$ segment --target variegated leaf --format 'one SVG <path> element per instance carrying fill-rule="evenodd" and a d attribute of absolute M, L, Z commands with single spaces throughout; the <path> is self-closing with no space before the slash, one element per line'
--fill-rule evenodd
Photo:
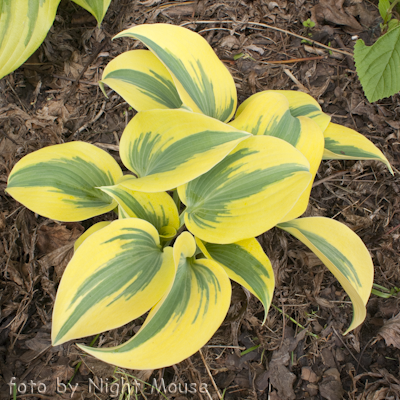
<path fill-rule="evenodd" d="M 165 236 L 168 228 L 172 238 L 176 233 L 179 228 L 179 216 L 177 208 L 174 201 L 166 192 L 154 193 L 148 193 L 129 190 L 120 185 L 108 187 L 102 187 L 100 188 L 117 202 L 119 206 L 124 212 L 123 217 L 138 218 L 148 221 L 158 230 L 159 234 Z"/>
<path fill-rule="evenodd" d="M 393 171 L 388 160 L 378 148 L 368 139 L 359 133 L 351 129 L 334 123 L 330 123 L 324 133 L 325 141 L 325 148 L 323 156 L 324 159 L 340 159 L 363 160 L 375 160 L 382 161 L 388 168 L 393 175 Z"/>
<path fill-rule="evenodd" d="M 224 319 L 230 305 L 231 287 L 227 274 L 217 262 L 205 259 L 193 259 L 196 247 L 193 237 L 187 232 L 183 232 L 178 238 L 174 246 L 174 260 L 177 269 L 175 279 L 170 289 L 159 303 L 153 308 L 139 332 L 130 340 L 120 346 L 109 348 L 95 348 L 84 346 L 78 346 L 88 353 L 106 362 L 123 367 L 133 369 L 153 369 L 165 367 L 179 362 L 192 355 L 210 339 Z"/>
<path fill-rule="evenodd" d="M 290 112 L 292 117 L 306 116 L 314 120 L 324 132 L 330 121 L 330 117 L 324 113 L 316 100 L 308 94 L 302 92 L 289 90 L 277 90 L 273 93 L 281 94 L 285 96 L 289 103 Z M 250 97 L 240 105 L 236 113 L 236 118 L 254 101 L 259 97 L 263 97 L 265 92 L 259 92 Z"/>
<path fill-rule="evenodd" d="M 237 101 L 236 88 L 232 77 L 227 69 L 216 55 L 205 39 L 196 33 L 185 28 L 169 24 L 145 24 L 128 29 L 118 34 L 115 38 L 124 37 L 132 37 L 141 41 L 157 56 L 170 72 L 183 103 L 192 110 L 226 122 L 230 120 L 234 113 Z"/>
<path fill-rule="evenodd" d="M 261 301 L 265 310 L 264 324 L 271 303 L 275 286 L 274 274 L 271 263 L 258 242 L 255 238 L 246 239 L 235 243 L 222 245 L 203 242 L 196 237 L 196 243 L 204 255 L 208 258 L 217 261 L 224 269 L 230 278 L 246 288 Z"/>
<path fill-rule="evenodd" d="M 0 0 L 0 79 L 15 70 L 29 58 L 42 43 L 54 21 L 56 13 L 60 0 Z"/>
<path fill-rule="evenodd" d="M 326 114 L 322 111 L 321 107 L 317 101 L 311 96 L 303 92 L 290 90 L 280 90 L 276 92 L 283 94 L 288 100 L 292 116 L 296 117 L 303 116 L 311 118 L 318 125 L 323 132 L 328 125 L 331 119 L 331 117 Z"/>
<path fill-rule="evenodd" d="M 83 142 L 70 142 L 40 149 L 23 157 L 14 167 L 9 175 L 8 184 L 6 191 L 18 201 L 33 211 L 48 218 L 63 221 L 79 221 L 108 212 L 115 208 L 117 204 L 112 198 L 96 187 L 114 185 L 122 176 L 122 172 L 116 161 L 106 152 L 93 145 Z"/>
<path fill-rule="evenodd" d="M 307 187 L 295 205 L 289 212 L 280 222 L 285 222 L 300 217 L 306 210 L 308 205 L 313 182 L 321 162 L 324 149 L 324 139 L 323 134 L 319 126 L 310 117 L 299 116 L 298 118 L 301 128 L 301 134 L 299 140 L 296 144 L 296 148 L 306 157 L 310 164 L 310 173 L 313 175 Z"/>
<path fill-rule="evenodd" d="M 106 13 L 111 2 L 111 0 L 71 0 L 85 9 L 89 12 L 95 17 L 97 21 L 99 26 L 100 26 L 103 19 Z"/>
<path fill-rule="evenodd" d="M 135 110 L 140 111 L 155 109 L 167 109 L 180 108 L 182 103 L 171 76 L 167 69 L 158 59 L 154 54 L 147 50 L 132 50 L 124 53 L 118 56 L 110 62 L 104 70 L 102 80 L 98 83 L 103 87 L 105 83 L 123 97 Z"/>
<path fill-rule="evenodd" d="M 80 245 L 64 272 L 57 294 L 53 315 L 52 340 L 54 346 L 70 340 L 95 334 L 121 326 L 145 313 L 160 300 L 174 279 L 175 271 L 172 248 L 168 247 L 162 251 L 157 231 L 149 222 L 134 218 L 116 221 L 92 234 Z"/>
<path fill-rule="evenodd" d="M 99 230 L 109 225 L 113 221 L 102 221 L 93 225 L 89 228 L 75 241 L 74 246 L 74 250 L 75 252 L 88 237 Z"/>
<path fill-rule="evenodd" d="M 122 136 L 120 144 L 120 155 L 125 166 L 137 175 L 139 179 L 124 180 L 121 185 L 132 190 L 148 192 L 160 192 L 172 189 L 189 181 L 206 172 L 222 159 L 240 142 L 250 135 L 248 133 L 239 131 L 219 121 L 204 115 L 182 110 L 154 110 L 139 113 L 133 118 L 126 128 Z"/>
<path fill-rule="evenodd" d="M 276 225 L 293 207 L 310 182 L 309 163 L 301 153 L 285 141 L 271 136 L 253 136 L 242 142 L 224 159 L 207 173 L 188 183 L 178 188 L 179 197 L 187 207 L 184 216 L 184 220 L 188 229 L 202 240 L 213 243 L 226 244 L 257 236 Z"/>
<path fill-rule="evenodd" d="M 308 217 L 294 220 L 278 225 L 278 227 L 288 232 L 305 244 L 315 253 L 338 280 L 349 296 L 353 304 L 353 319 L 351 324 L 346 333 L 354 329 L 364 321 L 366 314 L 366 310 L 365 306 L 371 293 L 374 270 L 371 258 L 367 249 L 359 237 L 350 229 L 345 225 L 332 219 L 320 217 Z"/>
<path fill-rule="evenodd" d="M 290 220 L 298 217 L 305 212 L 308 203 L 313 181 L 321 161 L 324 147 L 324 136 L 319 126 L 311 118 L 302 116 L 293 117 L 288 98 L 278 91 L 264 91 L 252 96 L 247 104 L 239 113 L 236 119 L 229 124 L 235 127 L 235 128 L 250 132 L 256 135 L 268 135 L 280 138 L 295 146 L 306 157 L 310 163 L 310 171 L 313 177 L 308 186 L 299 199 L 295 206 L 281 222 Z"/>

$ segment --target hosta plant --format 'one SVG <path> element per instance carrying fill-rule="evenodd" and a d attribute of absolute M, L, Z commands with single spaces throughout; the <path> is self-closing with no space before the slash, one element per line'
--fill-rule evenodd
<path fill-rule="evenodd" d="M 61 0 L 0 0 L 0 79 L 12 72 L 26 61 L 38 48 L 45 38 L 54 21 L 57 9 Z M 72 0 L 90 12 L 96 19 L 100 26 L 111 0 Z"/>
<path fill-rule="evenodd" d="M 7 192 L 36 213 L 61 221 L 79 221 L 114 210 L 118 213 L 118 220 L 94 224 L 75 244 L 75 254 L 65 270 L 58 291 L 53 314 L 52 340 L 54 345 L 119 327 L 148 312 L 145 322 L 135 336 L 119 346 L 103 348 L 80 347 L 101 360 L 124 367 L 139 369 L 153 369 L 177 363 L 194 353 L 209 340 L 224 319 L 229 307 L 231 294 L 230 279 L 242 285 L 257 297 L 264 306 L 266 315 L 273 295 L 274 277 L 270 261 L 255 237 L 276 226 L 292 234 L 309 247 L 325 264 L 336 277 L 348 294 L 354 306 L 353 320 L 347 331 L 356 328 L 364 319 L 373 280 L 373 265 L 368 251 L 358 236 L 346 226 L 334 220 L 320 217 L 299 218 L 307 207 L 312 183 L 322 159 L 369 159 L 382 161 L 391 169 L 387 159 L 371 142 L 355 131 L 332 123 L 314 99 L 304 93 L 292 91 L 266 91 L 253 95 L 238 108 L 233 78 L 204 39 L 192 31 L 172 25 L 157 24 L 138 26 L 120 33 L 117 37 L 127 36 L 141 41 L 150 49 L 129 51 L 112 60 L 105 69 L 101 85 L 108 85 L 123 96 L 138 112 L 126 127 L 120 142 L 120 158 L 129 172 L 125 174 L 114 159 L 104 151 L 88 143 L 72 142 L 43 148 L 22 158 L 10 173 Z"/>

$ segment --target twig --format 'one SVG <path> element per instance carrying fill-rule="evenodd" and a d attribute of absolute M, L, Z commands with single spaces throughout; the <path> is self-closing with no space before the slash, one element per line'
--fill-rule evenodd
<path fill-rule="evenodd" d="M 398 225 L 391 229 L 387 232 L 384 234 L 389 234 L 396 230 L 396 229 L 400 228 L 400 224 L 398 224 Z"/>
<path fill-rule="evenodd" d="M 242 25 L 250 25 L 262 27 L 274 30 L 285 33 L 292 36 L 311 42 L 318 46 L 325 48 L 333 52 L 337 52 L 345 55 L 353 57 L 351 53 L 341 50 L 330 47 L 323 44 L 310 38 L 301 36 L 286 30 L 269 25 L 261 23 L 251 22 L 246 22 Z M 183 26 L 193 24 L 215 24 L 215 21 L 191 21 L 189 22 L 185 22 L 179 26 Z M 240 21 L 228 21 L 217 21 L 220 23 L 236 24 L 240 24 Z"/>
<path fill-rule="evenodd" d="M 75 137 L 84 130 L 90 125 L 92 124 L 100 118 L 104 112 L 106 105 L 106 101 L 104 101 L 100 110 L 95 116 L 92 120 L 85 124 L 81 127 L 74 133 L 73 137 Z"/>
<path fill-rule="evenodd" d="M 357 366 L 360 366 L 365 372 L 369 372 L 359 363 L 361 362 L 357 359 L 338 333 L 332 325 L 332 329 L 335 334 L 348 351 L 349 353 L 352 357 L 357 363 Z"/>
<path fill-rule="evenodd" d="M 95 83 L 84 80 L 78 80 L 78 81 L 75 79 L 61 76 L 53 74 L 50 74 L 51 76 L 55 78 L 69 81 L 73 82 L 77 82 L 80 83 L 94 86 L 98 86 L 98 83 Z"/>
<path fill-rule="evenodd" d="M 321 179 L 316 182 L 314 182 L 312 186 L 313 188 L 327 181 L 328 181 L 337 176 L 343 175 L 348 173 L 351 171 L 339 171 L 331 175 Z"/>
<path fill-rule="evenodd" d="M 199 349 L 199 352 L 206 369 L 208 374 L 215 389 L 219 399 L 221 400 L 222 399 L 222 395 L 221 395 L 217 386 L 210 371 L 205 359 L 202 353 L 201 349 Z"/>
<path fill-rule="evenodd" d="M 80 73 L 78 77 L 72 85 L 70 90 L 68 94 L 66 95 L 65 99 L 72 97 L 75 93 L 78 87 L 79 82 L 84 75 L 88 68 L 96 59 L 102 50 L 110 43 L 110 40 L 107 36 L 95 49 L 90 58 Z"/>
<path fill-rule="evenodd" d="M 298 80 L 288 69 L 284 69 L 284 71 L 289 77 L 298 87 L 300 90 L 306 93 L 309 93 L 309 90 L 300 82 Z"/>
<path fill-rule="evenodd" d="M 314 57 L 298 58 L 287 60 L 283 60 L 265 61 L 260 61 L 261 63 L 270 64 L 288 64 L 292 63 L 309 61 L 316 60 L 325 59 L 325 57 L 323 56 L 316 56 Z"/>

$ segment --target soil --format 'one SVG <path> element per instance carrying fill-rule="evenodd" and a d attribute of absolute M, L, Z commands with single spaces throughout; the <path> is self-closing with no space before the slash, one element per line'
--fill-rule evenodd
<path fill-rule="evenodd" d="M 247 0 L 145 1 L 113 0 L 100 30 L 92 16 L 72 2 L 62 0 L 52 28 L 42 46 L 23 66 L 0 81 L 0 266 L 1 270 L 0 285 L 0 399 L 107 399 L 111 398 L 226 399 L 362 399 L 375 400 L 400 398 L 400 304 L 400 239 L 400 94 L 371 104 L 366 99 L 357 77 L 351 53 L 357 36 L 371 45 L 380 34 L 380 19 L 376 1 Z M 234 283 L 232 304 L 225 322 L 202 350 L 176 366 L 153 371 L 137 371 L 117 369 L 87 356 L 72 342 L 53 348 L 50 342 L 51 315 L 58 283 L 71 255 L 74 240 L 100 217 L 78 223 L 59 223 L 36 215 L 4 193 L 8 176 L 14 164 L 25 155 L 45 146 L 77 140 L 93 143 L 108 151 L 119 161 L 118 146 L 121 134 L 134 112 L 120 96 L 109 90 L 105 98 L 97 84 L 107 63 L 123 51 L 141 47 L 140 43 L 127 38 L 110 41 L 114 35 L 132 25 L 158 22 L 183 25 L 203 35 L 233 74 L 240 102 L 256 92 L 268 89 L 291 89 L 304 91 L 315 97 L 333 121 L 357 130 L 375 143 L 389 159 L 395 172 L 393 177 L 382 163 L 367 161 L 324 161 L 316 177 L 307 214 L 331 217 L 346 224 L 360 236 L 370 251 L 375 267 L 375 283 L 393 291 L 388 299 L 373 294 L 368 302 L 366 321 L 352 333 L 342 336 L 351 321 L 352 308 L 348 297 L 335 278 L 309 250 L 284 232 L 274 229 L 258 237 L 275 268 L 276 290 L 266 324 L 262 326 L 263 310 L 259 302 Z M 142 321 L 135 321 L 124 327 L 98 336 L 94 345 L 115 345 L 124 342 L 137 331 Z M 313 28 L 302 25 L 310 18 L 317 23 Z M 315 45 L 303 41 L 299 36 L 318 41 Z M 15 394 L 10 394 L 10 382 L 16 382 Z M 153 387 L 162 388 L 164 382 L 166 389 L 161 395 Z M 80 341 L 90 345 L 93 337 Z"/>

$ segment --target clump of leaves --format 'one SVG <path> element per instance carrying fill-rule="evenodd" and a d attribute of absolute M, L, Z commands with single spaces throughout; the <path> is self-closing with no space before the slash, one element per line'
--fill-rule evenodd
<path fill-rule="evenodd" d="M 358 76 L 367 98 L 371 102 L 373 102 L 393 95 L 400 91 L 400 23 L 399 19 L 394 17 L 393 13 L 399 5 L 399 0 L 379 0 L 379 11 L 383 21 L 381 25 L 381 30 L 386 33 L 382 36 L 371 46 L 366 46 L 362 39 L 357 40 L 354 49 L 354 57 Z"/>
<path fill-rule="evenodd" d="M 267 314 L 274 291 L 274 276 L 270 261 L 255 237 L 275 226 L 288 232 L 307 245 L 325 264 L 340 282 L 352 300 L 354 308 L 353 320 L 347 332 L 363 322 L 373 280 L 373 265 L 367 249 L 358 236 L 346 226 L 334 220 L 320 217 L 299 218 L 306 210 L 313 181 L 322 159 L 366 159 L 379 160 L 390 166 L 384 155 L 367 139 L 351 129 L 332 123 L 314 99 L 304 93 L 291 91 L 265 91 L 251 96 L 236 111 L 237 97 L 233 78 L 202 36 L 184 28 L 165 24 L 137 26 L 120 33 L 117 37 L 131 37 L 141 41 L 150 49 L 129 51 L 113 59 L 104 70 L 101 86 L 108 85 L 120 94 L 138 113 L 127 126 L 120 141 L 120 158 L 130 173 L 125 175 L 115 160 L 106 152 L 88 143 L 72 142 L 43 148 L 22 158 L 10 173 L 7 192 L 32 210 L 47 217 L 63 221 L 79 221 L 116 209 L 119 220 L 94 224 L 75 244 L 75 254 L 65 270 L 58 291 L 53 314 L 52 340 L 54 345 L 121 326 L 149 311 L 146 321 L 136 335 L 120 346 L 105 348 L 80 347 L 95 357 L 118 366 L 136 369 L 154 369 L 177 363 L 194 353 L 209 340 L 225 318 L 231 299 L 230 278 L 244 286 L 260 300 Z M 178 234 L 185 227 L 189 230 Z"/>
<path fill-rule="evenodd" d="M 45 38 L 54 21 L 57 9 L 61 0 L 0 0 L 0 79 L 12 72 L 26 61 L 38 48 Z M 72 0 L 90 12 L 96 19 L 100 26 L 111 0 Z"/>

